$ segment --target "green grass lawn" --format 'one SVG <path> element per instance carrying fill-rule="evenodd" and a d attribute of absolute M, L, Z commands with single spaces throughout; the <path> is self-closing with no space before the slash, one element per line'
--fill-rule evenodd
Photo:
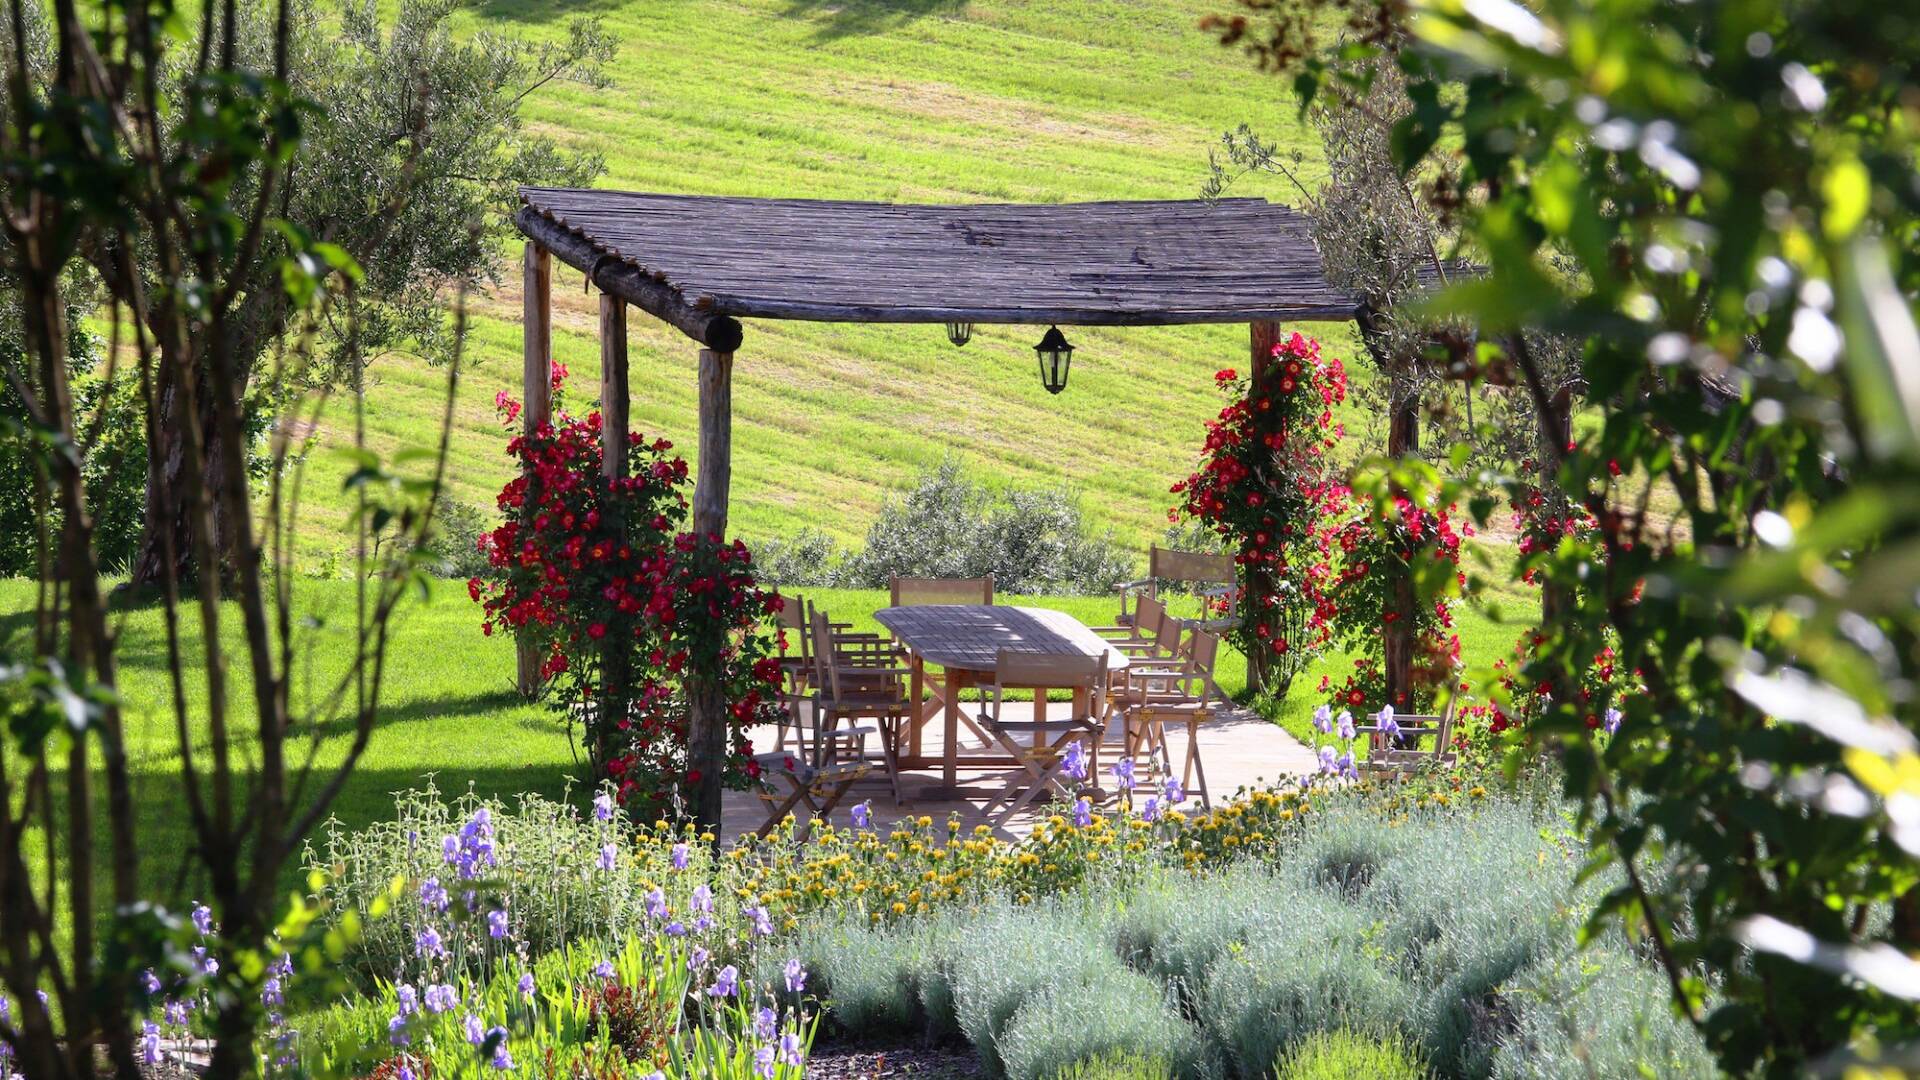
<path fill-rule="evenodd" d="M 1249 121 L 1286 144 L 1308 147 L 1289 92 L 1196 27 L 1216 0 L 836 0 L 601 0 L 586 5 L 545 0 L 488 0 L 465 15 L 468 24 L 537 38 L 561 33 L 565 15 L 584 10 L 599 14 L 622 45 L 606 89 L 552 83 L 528 99 L 529 119 L 567 142 L 605 154 L 607 187 L 679 193 L 970 202 L 1194 197 L 1219 133 Z M 981 479 L 1020 486 L 1066 485 L 1122 545 L 1139 552 L 1164 529 L 1169 483 L 1190 471 L 1204 421 L 1220 408 L 1210 374 L 1248 361 L 1245 326 L 1067 330 L 1078 349 L 1070 389 L 1054 398 L 1039 385 L 1031 349 L 1045 327 L 980 327 L 965 350 L 948 345 L 941 326 L 870 326 L 749 321 L 735 371 L 732 530 L 752 543 L 812 526 L 857 542 L 888 492 L 903 485 L 915 468 L 955 454 Z M 491 404 L 497 390 L 519 394 L 521 339 L 517 260 L 499 293 L 479 300 L 454 434 L 452 484 L 455 497 L 487 508 L 509 470 Z M 694 343 L 639 314 L 630 327 L 633 424 L 673 440 L 691 461 L 696 447 Z M 367 402 L 370 439 L 383 452 L 430 443 L 440 415 L 444 372 L 403 355 L 376 363 Z M 584 412 L 598 391 L 595 303 L 575 272 L 561 268 L 554 283 L 556 358 L 572 372 L 572 407 Z M 312 514 L 302 525 L 299 550 L 308 560 L 349 547 L 339 483 L 349 466 L 323 449 L 310 458 Z M 1257 177 L 1235 192 L 1299 202 L 1281 180 Z M 349 429 L 343 406 L 318 430 L 323 447 L 340 445 Z M 1320 326 L 1334 354 L 1357 356 L 1348 326 Z M 1323 172 L 1314 149 L 1304 173 Z"/>

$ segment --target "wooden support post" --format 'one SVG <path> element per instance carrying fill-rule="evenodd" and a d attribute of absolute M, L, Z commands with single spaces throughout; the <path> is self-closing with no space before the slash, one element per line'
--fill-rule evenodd
<path fill-rule="evenodd" d="M 699 352 L 699 446 L 693 510 L 693 528 L 704 542 L 725 543 L 730 477 L 732 353 L 705 349 Z M 692 767 L 701 773 L 690 806 L 697 824 L 717 838 L 721 835 L 722 779 L 728 742 L 727 703 L 714 671 L 702 669 L 719 662 L 718 656 L 693 656 L 686 681 L 689 706 L 689 757 Z"/>
<path fill-rule="evenodd" d="M 627 303 L 620 298 L 602 292 L 600 299 L 601 394 L 603 472 L 609 478 L 620 478 L 626 475 L 628 462 L 629 404 L 627 328 Z"/>
<path fill-rule="evenodd" d="M 599 340 L 601 361 L 600 408 L 602 420 L 601 437 L 603 475 L 610 480 L 622 479 L 628 475 L 629 395 L 626 302 L 603 292 L 600 297 Z M 603 642 L 600 691 L 597 697 L 603 711 L 608 708 L 630 711 L 632 694 L 630 656 L 633 641 L 627 635 L 609 634 Z M 615 727 L 604 714 L 590 741 L 592 758 L 597 767 L 609 760 L 611 749 L 608 740 Z M 617 535 L 625 535 L 626 521 L 611 517 L 607 523 Z"/>
<path fill-rule="evenodd" d="M 551 327 L 551 261 L 547 249 L 530 240 L 523 247 L 523 423 L 525 432 L 531 433 L 550 421 L 552 404 Z M 539 691 L 542 680 L 539 671 L 543 659 L 531 642 L 523 639 L 518 642 L 518 688 L 524 696 L 531 697 Z M 532 510 L 534 499 L 528 498 L 528 513 Z"/>

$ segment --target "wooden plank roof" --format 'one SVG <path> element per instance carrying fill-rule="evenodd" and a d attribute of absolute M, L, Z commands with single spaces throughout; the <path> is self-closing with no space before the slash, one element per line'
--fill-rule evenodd
<path fill-rule="evenodd" d="M 705 340 L 705 334 L 684 324 L 703 316 L 869 322 L 968 322 L 1086 325 L 1147 325 L 1258 320 L 1345 321 L 1354 317 L 1356 299 L 1325 281 L 1306 215 L 1259 199 L 1024 204 L 927 205 L 648 194 L 602 190 L 522 187 L 519 229 L 600 284 Z"/>

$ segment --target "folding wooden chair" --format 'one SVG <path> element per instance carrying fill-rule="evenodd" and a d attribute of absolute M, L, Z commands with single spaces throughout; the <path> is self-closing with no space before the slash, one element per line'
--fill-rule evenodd
<path fill-rule="evenodd" d="M 1168 618 L 1164 604 L 1156 598 L 1142 595 L 1137 601 L 1134 614 L 1126 622 L 1110 626 L 1093 627 L 1094 632 L 1106 638 L 1117 648 L 1130 655 L 1151 655 L 1157 650 L 1164 623 L 1171 622 L 1177 634 L 1179 623 Z"/>
<path fill-rule="evenodd" d="M 1368 756 L 1358 765 L 1363 772 L 1387 774 L 1409 773 L 1418 769 L 1453 765 L 1458 759 L 1450 744 L 1453 708 L 1450 701 L 1440 715 L 1407 714 L 1395 716 L 1395 730 L 1389 731 L 1377 723 L 1355 726 L 1355 733 L 1367 738 Z M 1428 737 L 1434 741 L 1431 749 L 1421 749 L 1420 742 Z"/>
<path fill-rule="evenodd" d="M 1211 632 L 1195 629 L 1181 652 L 1179 666 L 1159 669 L 1126 670 L 1127 685 L 1110 698 L 1124 713 L 1127 754 L 1137 756 L 1144 745 L 1157 772 L 1170 777 L 1174 770 L 1166 729 L 1173 723 L 1186 728 L 1186 749 L 1180 771 L 1183 788 L 1196 792 L 1206 808 L 1211 806 L 1198 740 L 1200 726 L 1215 715 L 1213 699 L 1228 700 L 1219 690 L 1213 679 L 1220 638 Z"/>
<path fill-rule="evenodd" d="M 1115 589 L 1120 592 L 1121 610 L 1117 622 L 1125 624 L 1136 619 L 1126 611 L 1129 598 L 1140 599 L 1158 599 L 1159 582 L 1189 583 L 1203 587 L 1192 590 L 1209 608 L 1223 606 L 1231 613 L 1240 590 L 1232 556 L 1174 550 L 1152 545 L 1150 549 L 1148 575 L 1143 579 L 1115 584 Z M 1230 615 L 1223 617 L 1204 617 L 1187 622 L 1213 632 L 1222 632 L 1238 626 L 1239 618 Z"/>
<path fill-rule="evenodd" d="M 992 574 L 977 578 L 957 579 L 908 577 L 889 575 L 889 588 L 892 607 L 959 604 L 990 605 L 994 603 L 994 580 Z"/>
<path fill-rule="evenodd" d="M 1098 776 L 1098 754 L 1102 729 L 1094 717 L 1095 703 L 1105 686 L 1106 654 L 1095 656 L 1039 654 L 1001 649 L 996 658 L 996 678 L 991 698 L 991 713 L 982 711 L 981 726 L 1021 764 L 1000 794 L 980 810 L 984 821 L 1002 806 L 1006 808 L 991 823 L 996 829 L 1050 788 L 1071 796 L 1073 791 L 1063 783 L 1067 749 L 1077 742 L 1084 747 L 1090 776 Z M 1007 721 L 1001 715 L 1006 689 L 1032 689 L 1035 694 L 1035 721 Z M 1046 692 L 1051 689 L 1074 689 L 1075 713 L 1064 720 L 1046 719 Z M 1025 734 L 1029 739 L 1024 745 L 1015 736 Z"/>
<path fill-rule="evenodd" d="M 899 666 L 891 644 L 873 635 L 836 633 L 827 614 L 816 610 L 813 624 L 818 690 L 813 699 L 815 724 L 813 763 L 818 769 L 847 760 L 842 751 L 851 751 L 857 759 L 866 759 L 865 735 L 877 733 L 881 746 L 881 760 L 896 804 L 901 801 L 898 770 L 899 745 L 911 711 L 907 696 L 908 669 Z M 840 727 L 841 720 L 873 719 L 873 727 Z"/>
<path fill-rule="evenodd" d="M 775 752 L 755 755 L 761 767 L 761 799 L 770 806 L 768 816 L 756 832 L 762 838 L 771 834 L 798 804 L 806 805 L 807 815 L 796 828 L 795 839 L 805 840 L 813 819 L 826 820 L 853 785 L 868 774 L 870 766 L 863 760 L 816 766 L 793 754 Z"/>
<path fill-rule="evenodd" d="M 798 596 L 783 596 L 783 607 L 776 613 L 775 622 L 779 634 L 780 662 L 783 678 L 781 697 L 786 710 L 777 730 L 774 751 L 786 752 L 790 730 L 795 752 L 804 757 L 807 752 L 805 737 L 805 711 L 810 708 L 814 666 L 808 602 Z"/>

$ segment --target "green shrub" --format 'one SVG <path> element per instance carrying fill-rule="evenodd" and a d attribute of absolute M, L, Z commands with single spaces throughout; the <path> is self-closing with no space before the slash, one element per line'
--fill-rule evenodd
<path fill-rule="evenodd" d="M 445 497 L 437 507 L 432 530 L 422 542 L 422 551 L 429 557 L 428 570 L 437 576 L 461 580 L 492 577 L 495 573 L 479 543 L 482 534 L 488 532 L 493 524 L 486 513 L 471 504 Z"/>
<path fill-rule="evenodd" d="M 1371 1036 L 1342 1029 L 1316 1033 L 1307 1037 L 1276 1063 L 1276 1080 L 1423 1080 L 1428 1074 L 1417 1056 L 1399 1035 Z"/>
<path fill-rule="evenodd" d="M 810 973 L 809 991 L 828 1002 L 834 1023 L 853 1032 L 907 1031 L 926 1020 L 920 1004 L 920 973 L 937 960 L 939 921 L 909 923 L 884 931 L 870 931 L 861 919 L 811 919 L 794 935 L 789 952 L 761 951 L 756 958 L 756 975 L 762 985 L 778 985 L 780 968 L 788 955 L 798 957 Z"/>
<path fill-rule="evenodd" d="M 998 591 L 1029 594 L 1046 593 L 1108 594 L 1113 584 L 1131 577 L 1133 558 L 1116 546 L 1111 533 L 1092 535 L 1074 496 L 1066 488 L 1035 491 L 997 491 L 966 477 L 955 459 L 947 459 L 937 467 L 922 471 L 904 497 L 888 500 L 867 534 L 864 548 L 838 564 L 839 584 L 869 588 L 886 588 L 889 575 L 932 577 L 973 577 L 993 573 Z"/>
<path fill-rule="evenodd" d="M 397 817 L 351 830 L 330 820 L 318 850 L 308 848 L 307 865 L 324 876 L 320 896 L 335 913 L 357 912 L 365 926 L 346 963 L 363 982 L 390 977 L 413 957 L 415 935 L 426 922 L 418 889 L 431 877 L 450 893 L 464 897 L 456 872 L 443 857 L 442 842 L 484 811 L 492 831 L 494 863 L 474 883 L 481 904 L 507 911 L 513 935 L 533 955 L 542 955 L 581 940 L 615 940 L 646 925 L 647 892 L 659 885 L 672 912 L 683 916 L 693 889 L 703 883 L 720 884 L 710 848 L 688 836 L 688 869 L 676 871 L 669 865 L 675 837 L 667 829 L 643 829 L 641 843 L 626 842 L 633 829 L 617 819 L 603 822 L 584 817 L 570 805 L 524 794 L 512 813 L 500 802 L 464 796 L 449 803 L 432 785 L 396 797 Z M 497 943 L 476 927 L 448 939 L 450 973 L 481 978 L 503 957 Z M 615 844 L 620 855 L 612 870 L 597 864 L 607 844 Z M 740 918 L 731 905 L 719 905 L 714 915 L 724 923 Z M 392 900 L 391 913 L 374 919 L 368 913 Z M 402 883 L 396 898 L 388 895 L 395 880 Z"/>
<path fill-rule="evenodd" d="M 1174 1080 L 1171 1066 L 1164 1060 L 1131 1053 L 1116 1053 L 1099 1055 L 1076 1063 L 1054 1074 L 1053 1080 Z"/>
<path fill-rule="evenodd" d="M 1154 980 L 1137 972 L 1118 970 L 1056 979 L 1033 991 L 1018 1007 L 997 1040 L 997 1048 L 1008 1080 L 1047 1080 L 1090 1058 L 1126 1057 L 1137 1063 L 1120 1075 L 1158 1078 L 1203 1076 L 1201 1041 Z M 1113 1073 L 1087 1074 L 1111 1078 Z"/>
<path fill-rule="evenodd" d="M 752 545 L 756 570 L 762 581 L 787 588 L 826 588 L 839 587 L 847 583 L 842 554 L 834 538 L 814 528 L 805 527 L 789 537 L 765 541 Z"/>
<path fill-rule="evenodd" d="M 1695 1077 L 1715 1075 L 1714 1061 L 1694 1027 L 1675 1016 L 1665 978 L 1612 943 L 1583 952 L 1564 950 L 1530 967 L 1504 988 L 1503 999 L 1517 1014 L 1514 1026 L 1491 1057 L 1491 1075 L 1498 1080 L 1553 1080 L 1569 1076 L 1628 1077 L 1632 1076 Z"/>

